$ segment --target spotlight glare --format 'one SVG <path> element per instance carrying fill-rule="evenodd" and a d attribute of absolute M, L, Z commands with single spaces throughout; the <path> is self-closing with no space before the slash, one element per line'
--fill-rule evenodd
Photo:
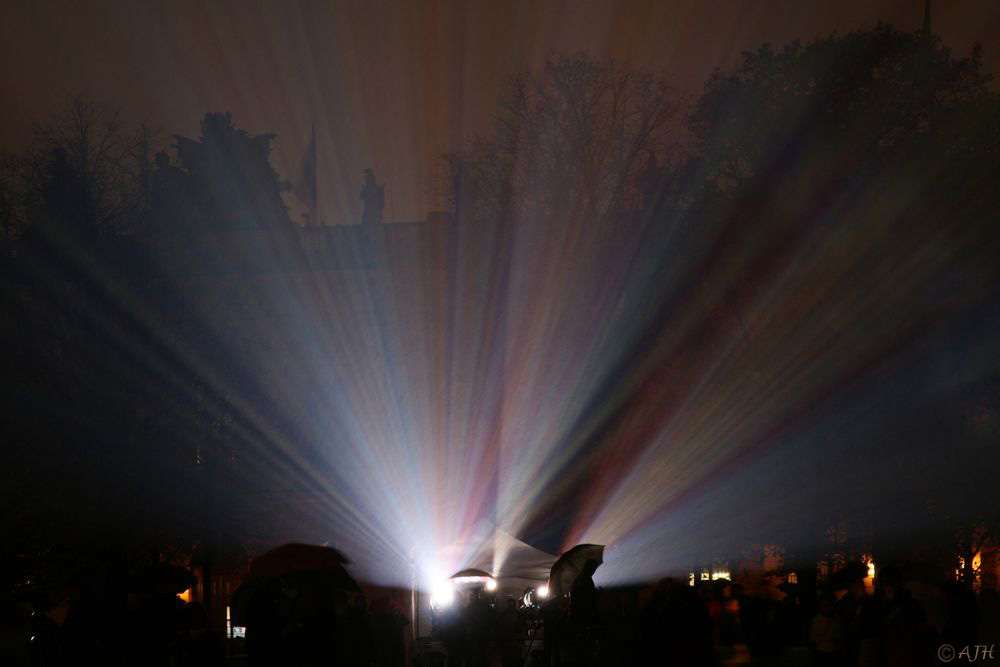
<path fill-rule="evenodd" d="M 486 590 L 492 592 L 497 590 L 497 584 L 496 580 L 491 578 L 486 581 L 485 588 Z"/>
<path fill-rule="evenodd" d="M 441 582 L 434 587 L 431 595 L 430 602 L 432 609 L 440 609 L 451 605 L 454 600 L 454 588 L 450 582 Z"/>
<path fill-rule="evenodd" d="M 540 599 L 544 599 L 548 597 L 549 593 L 549 589 L 547 585 L 539 586 L 535 591 L 535 596 Z"/>

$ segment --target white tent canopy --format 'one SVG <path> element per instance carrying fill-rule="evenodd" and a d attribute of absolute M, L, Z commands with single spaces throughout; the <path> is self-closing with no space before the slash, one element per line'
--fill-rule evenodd
<path fill-rule="evenodd" d="M 458 565 L 454 571 L 475 568 L 491 573 L 497 581 L 499 594 L 518 594 L 526 588 L 544 585 L 548 579 L 550 569 L 557 557 L 529 545 L 497 526 L 489 522 L 483 522 L 469 537 L 448 546 L 442 555 L 445 559 Z"/>

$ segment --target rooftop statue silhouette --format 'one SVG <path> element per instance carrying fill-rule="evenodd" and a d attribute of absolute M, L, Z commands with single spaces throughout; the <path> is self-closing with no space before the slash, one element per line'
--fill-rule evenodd
<path fill-rule="evenodd" d="M 362 224 L 368 225 L 381 223 L 383 218 L 384 200 L 384 185 L 378 185 L 375 179 L 373 170 L 369 168 L 364 171 L 365 177 L 365 183 L 361 190 L 360 197 L 364 204 L 364 208 L 362 218 Z"/>

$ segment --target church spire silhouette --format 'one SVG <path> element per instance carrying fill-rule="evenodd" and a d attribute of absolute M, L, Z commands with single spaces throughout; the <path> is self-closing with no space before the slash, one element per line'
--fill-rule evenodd
<path fill-rule="evenodd" d="M 315 126 L 313 125 L 311 131 L 310 140 L 300 166 L 294 190 L 300 201 L 306 209 L 305 217 L 308 224 L 323 224 L 320 216 L 318 200 L 317 159 Z"/>
<path fill-rule="evenodd" d="M 930 0 L 925 0 L 924 14 L 922 30 L 923 34 L 928 37 L 931 35 L 931 21 Z"/>

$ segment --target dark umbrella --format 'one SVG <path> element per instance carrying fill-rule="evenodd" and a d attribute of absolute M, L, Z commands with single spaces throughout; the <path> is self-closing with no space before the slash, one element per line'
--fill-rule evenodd
<path fill-rule="evenodd" d="M 181 593 L 193 587 L 196 582 L 195 576 L 185 567 L 164 564 L 143 568 L 128 579 L 128 591 L 144 595 L 158 595 L 162 594 L 171 595 Z"/>
<path fill-rule="evenodd" d="M 331 597 L 337 592 L 356 593 L 361 592 L 357 583 L 342 565 L 350 561 L 337 550 L 327 547 L 299 544 L 288 544 L 270 551 L 253 561 L 246 581 L 234 591 L 230 604 L 233 623 L 244 626 L 248 609 L 254 597 L 266 589 L 273 593 L 277 591 L 292 592 L 299 598 L 305 593 Z"/>
<path fill-rule="evenodd" d="M 288 574 L 293 572 L 318 571 L 329 569 L 343 569 L 343 565 L 350 562 L 342 553 L 335 549 L 326 546 L 292 543 L 275 548 L 252 561 L 248 579 L 264 578 Z"/>
<path fill-rule="evenodd" d="M 572 588 L 573 584 L 584 570 L 588 561 L 594 561 L 599 565 L 603 563 L 604 545 L 582 544 L 574 547 L 561 555 L 553 565 L 550 571 L 549 582 L 550 596 L 559 596 L 569 593 Z"/>
<path fill-rule="evenodd" d="M 474 577 L 479 578 L 484 578 L 493 579 L 492 575 L 482 570 L 473 568 L 469 568 L 457 572 L 450 577 L 451 580 L 462 578 L 470 578 Z"/>
<path fill-rule="evenodd" d="M 246 625 L 248 610 L 258 595 L 263 595 L 265 601 L 269 596 L 273 601 L 282 598 L 296 601 L 296 609 L 300 609 L 322 606 L 332 599 L 339 593 L 361 593 L 356 581 L 339 565 L 337 570 L 333 568 L 320 571 L 296 572 L 285 575 L 247 580 L 233 592 L 230 603 L 231 619 L 234 625 Z"/>

